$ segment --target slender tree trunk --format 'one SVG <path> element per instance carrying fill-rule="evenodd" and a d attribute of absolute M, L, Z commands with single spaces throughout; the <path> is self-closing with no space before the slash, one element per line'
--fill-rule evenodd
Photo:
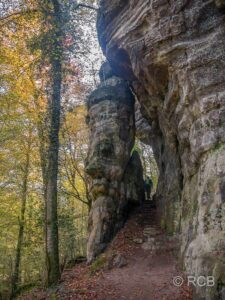
<path fill-rule="evenodd" d="M 22 185 L 21 210 L 19 222 L 19 230 L 17 244 L 15 261 L 14 270 L 12 276 L 11 297 L 9 298 L 13 299 L 15 297 L 17 290 L 18 286 L 20 269 L 21 255 L 23 242 L 24 234 L 25 219 L 26 205 L 27 198 L 28 182 L 29 171 L 30 163 L 30 157 L 31 141 L 31 137 L 30 135 L 28 143 L 28 147 L 26 155 L 26 160 L 25 164 L 23 180 Z"/>
<path fill-rule="evenodd" d="M 58 168 L 59 142 L 60 116 L 61 84 L 62 80 L 61 65 L 62 47 L 61 14 L 60 5 L 57 0 L 52 0 L 54 11 L 54 20 L 53 22 L 54 30 L 52 46 L 52 52 L 50 55 L 50 59 L 52 71 L 52 90 L 51 105 L 50 122 L 49 143 L 46 182 L 47 180 L 46 195 L 46 247 L 47 269 L 48 273 L 47 282 L 48 286 L 56 285 L 60 277 L 59 257 L 58 240 L 58 227 L 57 204 L 57 190 Z"/>
<path fill-rule="evenodd" d="M 46 254 L 47 254 L 47 224 L 46 220 L 47 216 L 47 152 L 46 145 L 47 143 L 46 138 L 44 132 L 44 125 L 46 125 L 45 123 L 39 122 L 37 125 L 39 140 L 39 150 L 41 166 L 42 175 L 43 189 L 44 210 L 44 214 L 43 215 L 45 219 L 44 222 L 44 228 L 45 246 L 45 250 Z M 45 274 L 44 278 L 47 283 L 48 280 L 48 274 L 45 273 Z M 48 266 L 47 255 L 46 256 L 47 266 L 47 270 L 46 270 L 48 273 Z"/>

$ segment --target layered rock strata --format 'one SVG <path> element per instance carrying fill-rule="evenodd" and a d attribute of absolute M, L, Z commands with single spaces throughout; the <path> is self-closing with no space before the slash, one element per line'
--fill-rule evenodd
<path fill-rule="evenodd" d="M 88 112 L 88 122 L 90 130 L 90 138 L 88 155 L 86 169 L 92 180 L 91 192 L 92 198 L 92 205 L 89 217 L 89 234 L 87 251 L 88 261 L 93 261 L 96 256 L 102 252 L 115 234 L 123 225 L 126 217 L 129 204 L 138 204 L 143 197 L 143 172 L 139 156 L 135 152 L 131 157 L 131 151 L 134 145 L 135 137 L 134 102 L 134 96 L 129 87 L 127 82 L 113 75 L 111 68 L 106 62 L 102 67 L 100 73 L 101 83 L 97 89 L 90 95 L 87 102 Z"/>
<path fill-rule="evenodd" d="M 225 242 L 225 85 L 225 24 L 224 1 L 186 0 L 101 0 L 97 24 L 100 44 L 115 73 L 119 76 L 129 81 L 140 104 L 140 110 L 142 114 L 149 123 L 151 134 L 150 142 L 153 148 L 160 171 L 160 175 L 157 196 L 161 217 L 161 225 L 170 233 L 181 233 L 181 258 L 187 274 L 198 276 L 214 276 L 216 284 L 212 287 L 196 285 L 196 297 L 204 299 L 221 299 L 225 292 L 224 264 Z"/>

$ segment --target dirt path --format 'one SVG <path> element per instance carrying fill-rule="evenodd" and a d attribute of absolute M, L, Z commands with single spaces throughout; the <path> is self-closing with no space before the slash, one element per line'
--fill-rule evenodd
<path fill-rule="evenodd" d="M 56 291 L 44 292 L 40 293 L 40 289 L 35 295 L 35 291 L 27 297 L 22 299 L 61 299 L 106 300 L 192 300 L 191 292 L 185 284 L 179 287 L 175 286 L 172 279 L 177 276 L 184 277 L 177 264 L 176 256 L 178 244 L 175 238 L 169 237 L 160 229 L 157 220 L 157 214 L 156 209 L 152 208 L 149 202 L 145 202 L 143 208 L 137 212 L 130 218 L 125 226 L 117 235 L 106 252 L 93 267 L 89 267 L 84 263 L 64 272 L 61 283 Z"/>
<path fill-rule="evenodd" d="M 126 256 L 126 249 L 124 252 L 123 256 L 127 258 L 127 265 L 121 268 L 115 268 L 103 274 L 102 280 L 103 284 L 113 286 L 115 295 L 112 296 L 112 299 L 147 300 L 157 300 L 170 299 L 172 300 L 191 299 L 190 292 L 186 285 L 179 287 L 175 286 L 172 279 L 177 276 L 183 276 L 182 272 L 179 269 L 175 258 L 178 247 L 176 239 L 166 236 L 165 234 L 160 228 L 157 221 L 156 209 L 150 207 L 150 202 L 145 202 L 142 212 L 136 215 L 135 219 L 130 221 L 124 229 L 124 234 L 126 237 L 126 231 L 129 231 L 132 221 L 136 224 L 136 238 L 132 238 L 133 243 L 138 243 L 137 247 L 134 246 L 134 253 Z M 116 240 L 112 248 L 117 249 Z M 127 237 L 130 236 L 128 232 Z M 109 296 L 107 299 L 111 299 Z"/>

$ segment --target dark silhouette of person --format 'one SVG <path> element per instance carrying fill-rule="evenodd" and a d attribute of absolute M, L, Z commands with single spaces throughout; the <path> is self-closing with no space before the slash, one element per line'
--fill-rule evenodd
<path fill-rule="evenodd" d="M 147 197 L 147 200 L 150 200 L 151 198 L 151 193 L 153 185 L 153 182 L 149 176 L 147 176 L 145 182 L 145 189 Z"/>

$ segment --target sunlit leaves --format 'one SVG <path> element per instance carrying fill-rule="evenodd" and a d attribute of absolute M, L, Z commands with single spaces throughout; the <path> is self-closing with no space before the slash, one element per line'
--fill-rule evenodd
<path fill-rule="evenodd" d="M 27 206 L 25 218 L 25 231 L 21 267 L 21 284 L 26 284 L 43 278 L 43 270 L 45 266 L 44 249 L 44 220 L 45 214 L 44 207 L 42 171 L 40 154 L 42 146 L 45 158 L 48 139 L 48 132 L 49 118 L 48 111 L 52 90 L 52 61 L 60 59 L 62 63 L 62 114 L 60 138 L 59 211 L 60 245 L 60 254 L 61 260 L 74 258 L 78 254 L 85 254 L 85 244 L 87 231 L 88 197 L 88 180 L 84 172 L 84 165 L 87 149 L 87 128 L 85 122 L 86 111 L 83 103 L 86 95 L 97 81 L 94 83 L 93 76 L 99 63 L 99 59 L 90 53 L 91 49 L 96 49 L 97 42 L 94 24 L 96 11 L 89 12 L 86 8 L 78 11 L 76 1 L 62 0 L 62 14 L 63 32 L 59 33 L 59 28 L 54 17 L 52 1 L 38 0 L 24 0 L 13 8 L 8 1 L 9 9 L 4 13 L 5 18 L 0 21 L 1 28 L 0 39 L 0 171 L 0 281 L 4 281 L 9 288 L 18 233 L 21 203 L 22 185 L 29 133 L 31 128 L 32 146 L 30 152 L 31 159 L 29 176 Z M 95 4 L 94 1 L 83 1 L 87 4 Z"/>

